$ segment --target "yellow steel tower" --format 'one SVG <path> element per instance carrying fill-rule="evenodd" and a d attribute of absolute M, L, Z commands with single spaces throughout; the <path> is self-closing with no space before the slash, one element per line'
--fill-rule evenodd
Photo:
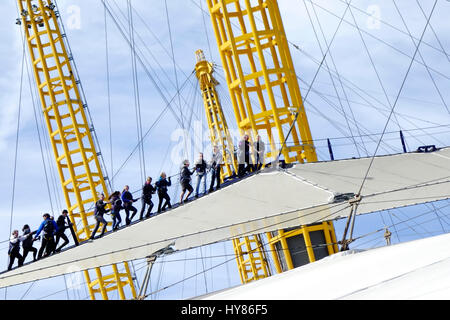
<path fill-rule="evenodd" d="M 286 163 L 299 162 L 316 162 L 317 158 L 293 63 L 285 33 L 278 5 L 276 0 L 207 0 L 210 15 L 238 127 L 242 134 L 249 134 L 253 139 L 260 134 L 269 143 L 270 149 L 266 156 L 271 161 L 277 161 L 282 146 L 281 155 Z M 333 225 L 330 221 L 313 226 L 305 226 L 295 230 L 284 230 L 267 234 L 268 242 L 272 252 L 276 268 L 279 273 L 338 251 Z M 287 140 L 287 132 L 292 128 L 290 138 Z"/>
<path fill-rule="evenodd" d="M 213 75 L 214 70 L 213 64 L 207 61 L 202 51 L 198 50 L 196 53 L 196 72 L 203 98 L 206 116 L 210 132 L 211 142 L 213 146 L 218 146 L 222 151 L 224 165 L 222 175 L 222 180 L 233 175 L 238 169 L 237 162 L 234 156 L 234 148 L 233 143 L 216 88 L 218 82 Z M 262 242 L 259 235 L 238 239 L 232 239 L 241 280 L 242 283 L 246 283 L 270 276 L 270 271 L 266 256 L 262 246 Z"/>
<path fill-rule="evenodd" d="M 88 106 L 82 101 L 78 81 L 75 77 L 65 42 L 65 37 L 58 22 L 59 15 L 53 1 L 31 0 L 18 0 L 21 16 L 21 21 L 28 46 L 35 78 L 38 88 L 42 108 L 56 161 L 57 167 L 70 217 L 75 229 L 76 234 L 80 242 L 86 241 L 91 235 L 94 203 L 98 200 L 98 193 L 103 193 L 108 197 L 108 192 L 91 131 L 93 127 L 89 126 L 85 110 Z M 96 300 L 96 295 L 100 294 L 103 299 L 108 299 L 108 292 L 117 291 L 121 299 L 126 299 L 125 290 L 128 286 L 133 299 L 136 294 L 128 263 L 124 261 L 123 266 L 124 271 L 120 273 L 117 265 L 112 265 L 112 274 L 105 276 L 100 268 L 95 269 L 95 276 L 93 281 L 88 270 L 84 271 L 91 298 Z"/>

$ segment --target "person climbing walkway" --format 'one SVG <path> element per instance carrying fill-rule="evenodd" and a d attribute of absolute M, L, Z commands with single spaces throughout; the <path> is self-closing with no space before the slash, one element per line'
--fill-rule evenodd
<path fill-rule="evenodd" d="M 30 226 L 26 224 L 22 229 L 24 240 L 22 242 L 23 253 L 23 257 L 24 263 L 29 252 L 33 252 L 33 261 L 37 261 L 37 255 L 38 251 L 36 247 L 35 249 L 33 246 L 34 241 L 33 236 L 36 232 L 37 231 L 31 232 Z"/>
<path fill-rule="evenodd" d="M 122 202 L 126 215 L 126 225 L 130 225 L 130 224 L 137 212 L 137 210 L 133 205 L 134 202 L 138 201 L 138 199 L 134 199 L 132 195 L 129 191 L 129 187 L 130 186 L 126 185 L 123 190 L 121 198 Z M 130 215 L 130 211 L 132 211 L 132 214 L 130 218 Z"/>
<path fill-rule="evenodd" d="M 152 182 L 152 178 L 148 177 L 142 190 L 142 197 L 141 199 L 142 205 L 140 213 L 140 219 L 141 221 L 144 217 L 144 212 L 147 204 L 149 207 L 145 216 L 148 219 L 151 215 L 151 211 L 154 206 L 153 202 L 152 201 L 152 195 L 156 193 L 156 189 L 153 187 Z"/>
<path fill-rule="evenodd" d="M 159 202 L 158 209 L 158 213 L 162 213 L 161 212 L 162 209 L 163 211 L 168 207 L 169 209 L 172 208 L 170 201 L 171 200 L 167 192 L 168 192 L 168 187 L 171 186 L 171 178 L 166 179 L 166 173 L 162 172 L 159 179 L 156 183 L 157 193 L 158 191 Z M 165 199 L 164 205 L 162 207 L 162 204 Z"/>
<path fill-rule="evenodd" d="M 206 161 L 204 160 L 203 153 L 199 153 L 199 158 L 195 163 L 195 170 L 197 177 L 195 192 L 195 197 L 198 198 L 199 194 L 200 185 L 203 179 L 203 192 L 206 193 L 206 185 L 207 173 L 208 165 Z"/>
<path fill-rule="evenodd" d="M 210 185 L 209 192 L 213 192 L 214 190 L 214 185 L 216 181 L 216 190 L 220 188 L 221 169 L 221 165 L 223 161 L 223 157 L 221 152 L 220 151 L 218 146 L 214 146 L 213 151 L 210 167 L 211 169 L 211 181 Z"/>
<path fill-rule="evenodd" d="M 9 248 L 8 252 L 9 258 L 8 271 L 11 270 L 16 258 L 18 259 L 18 266 L 20 267 L 23 265 L 24 259 L 22 255 L 20 253 L 20 242 L 24 240 L 26 238 L 24 237 L 19 237 L 19 235 L 18 230 L 14 230 L 11 235 L 9 243 Z"/>
<path fill-rule="evenodd" d="M 122 221 L 120 213 L 120 211 L 124 209 L 122 205 L 121 195 L 120 191 L 116 191 L 110 195 L 109 200 L 112 206 L 111 216 L 112 216 L 113 223 L 112 227 L 113 231 L 117 230 L 119 228 L 120 224 Z"/>
<path fill-rule="evenodd" d="M 101 238 L 106 231 L 107 226 L 107 222 L 104 218 L 104 214 L 105 214 L 111 210 L 105 208 L 108 203 L 104 201 L 105 197 L 104 194 L 100 194 L 100 199 L 96 202 L 95 206 L 94 215 L 96 220 L 96 224 L 92 233 L 89 240 L 93 240 L 98 229 L 101 223 L 103 226 L 100 236 Z"/>
<path fill-rule="evenodd" d="M 43 233 L 41 241 L 41 246 L 38 253 L 38 259 L 41 259 L 45 250 L 45 257 L 50 255 L 53 251 L 55 246 L 55 242 L 54 235 L 58 231 L 58 227 L 55 221 L 51 219 L 50 214 L 46 213 L 43 216 L 44 221 L 42 222 L 40 226 L 36 232 L 34 239 L 37 240 L 42 231 Z"/>
<path fill-rule="evenodd" d="M 61 214 L 58 218 L 56 222 L 57 226 L 58 226 L 58 230 L 56 233 L 55 248 L 54 252 L 60 252 L 64 246 L 65 246 L 69 243 L 69 239 L 68 238 L 65 234 L 65 230 L 69 228 L 69 227 L 70 226 L 66 225 L 66 221 L 68 214 L 68 210 L 64 209 Z M 63 244 L 58 248 L 56 248 L 58 245 L 60 239 L 64 240 Z"/>
<path fill-rule="evenodd" d="M 180 174 L 180 183 L 182 188 L 182 192 L 180 196 L 180 204 L 183 204 L 185 200 L 186 202 L 193 191 L 193 187 L 190 183 L 192 179 L 191 180 L 191 175 L 193 175 L 194 174 L 196 169 L 194 168 L 191 172 L 189 169 L 189 164 L 190 166 L 189 160 L 184 160 L 183 163 Z M 187 189 L 188 193 L 185 199 L 183 199 L 185 193 Z"/>

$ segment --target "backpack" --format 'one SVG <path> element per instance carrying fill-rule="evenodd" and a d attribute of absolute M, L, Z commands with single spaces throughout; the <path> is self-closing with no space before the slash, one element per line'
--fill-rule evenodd
<path fill-rule="evenodd" d="M 54 229 L 53 221 L 49 219 L 46 223 L 43 228 L 44 234 L 44 235 L 48 235 L 52 236 L 54 232 L 55 228 Z"/>

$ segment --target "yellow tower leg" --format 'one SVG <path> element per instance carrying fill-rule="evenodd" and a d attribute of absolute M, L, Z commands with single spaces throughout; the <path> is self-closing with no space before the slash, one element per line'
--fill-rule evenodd
<path fill-rule="evenodd" d="M 238 127 L 242 135 L 247 133 L 253 141 L 258 134 L 269 143 L 270 149 L 266 156 L 266 162 L 277 161 L 281 146 L 286 145 L 281 151 L 281 156 L 286 163 L 301 162 L 316 162 L 317 157 L 308 121 L 280 13 L 276 0 L 207 0 L 210 16 Z M 291 256 L 296 251 L 288 246 L 300 235 L 303 239 L 310 263 L 316 260 L 314 249 L 316 245 L 311 242 L 311 232 L 320 231 L 326 242 L 329 254 L 337 252 L 334 229 L 330 222 L 312 226 L 304 226 L 296 230 L 283 230 L 267 234 L 277 271 L 291 269 L 298 265 L 296 257 Z M 292 127 L 291 135 L 287 139 L 287 134 Z"/>
<path fill-rule="evenodd" d="M 237 171 L 238 167 L 236 158 L 234 156 L 234 147 L 228 126 L 216 88 L 218 82 L 213 75 L 214 69 L 212 63 L 206 61 L 204 54 L 200 49 L 196 53 L 196 72 L 203 98 L 206 116 L 210 133 L 211 142 L 213 146 L 218 146 L 222 152 L 224 165 L 221 174 L 222 181 L 226 178 L 232 177 Z M 259 234 L 238 239 L 232 240 L 239 272 L 242 284 L 270 276 L 270 270 Z"/>
<path fill-rule="evenodd" d="M 24 29 L 43 112 L 51 142 L 63 191 L 69 214 L 79 241 L 84 242 L 90 237 L 93 226 L 93 213 L 94 205 L 98 198 L 98 193 L 103 193 L 108 198 L 108 192 L 91 132 L 93 128 L 89 125 L 85 111 L 86 106 L 82 101 L 77 81 L 66 49 L 65 38 L 61 31 L 54 1 L 30 0 L 18 0 L 21 17 L 21 23 Z M 128 286 L 132 298 L 136 298 L 136 294 L 128 263 L 124 261 L 123 265 L 125 272 L 119 273 L 117 266 L 112 265 L 113 275 L 104 276 L 100 268 L 95 269 L 96 280 L 92 281 L 88 271 L 84 272 L 92 300 L 99 293 L 103 299 L 108 299 L 108 292 L 119 290 L 120 298 L 125 299 L 122 288 Z"/>

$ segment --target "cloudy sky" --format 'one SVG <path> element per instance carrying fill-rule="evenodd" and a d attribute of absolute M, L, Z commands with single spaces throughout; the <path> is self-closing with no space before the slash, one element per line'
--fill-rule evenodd
<path fill-rule="evenodd" d="M 441 0 L 437 5 L 398 101 L 397 97 L 434 2 L 427 0 L 412 0 L 352 1 L 349 8 L 344 0 L 279 0 L 280 8 L 310 122 L 320 160 L 330 160 L 325 139 L 330 138 L 336 159 L 372 155 L 391 109 L 395 104 L 395 112 L 389 123 L 379 154 L 402 152 L 398 131 L 403 129 L 409 152 L 421 145 L 434 144 L 441 147 L 450 145 L 449 85 L 450 78 L 450 27 L 447 14 L 450 8 L 450 2 Z M 187 129 L 190 143 L 189 156 L 192 161 L 199 150 L 207 150 L 206 120 L 196 79 L 192 74 L 196 49 L 203 49 L 207 57 L 218 65 L 216 76 L 220 83 L 219 92 L 229 124 L 234 128 L 235 121 L 209 18 L 206 11 L 206 0 L 133 0 L 133 25 L 138 56 L 137 73 L 142 130 L 146 135 L 143 146 L 143 156 L 134 151 L 138 137 L 132 67 L 131 50 L 117 26 L 128 32 L 127 0 L 107 0 L 113 17 L 106 13 L 100 0 L 59 0 L 58 4 L 89 106 L 108 174 L 113 180 L 114 190 L 128 183 L 132 191 L 140 189 L 143 177 L 149 175 L 156 178 L 163 169 L 170 175 L 178 173 L 182 129 Z M 0 188 L 3 200 L 0 204 L 1 266 L 6 267 L 6 241 L 11 227 L 19 229 L 26 223 L 37 226 L 43 212 L 60 213 L 64 205 L 45 130 L 38 111 L 40 107 L 31 94 L 35 90 L 27 72 L 27 55 L 22 73 L 23 49 L 20 27 L 14 23 L 17 17 L 16 0 L 1 1 L 0 8 L 5 18 L 0 20 L 0 71 Z M 178 255 L 175 259 L 194 259 L 158 265 L 154 272 L 153 289 L 181 280 L 181 269 L 184 277 L 221 263 L 228 258 L 231 262 L 161 293 L 156 298 L 185 298 L 239 284 L 239 280 L 230 244 L 220 244 Z M 63 278 L 38 282 L 27 292 L 29 285 L 9 289 L 6 296 L 12 299 L 17 298 L 39 299 L 54 291 L 53 299 L 84 298 L 86 291 L 66 293 Z M 399 227 L 393 241 L 403 241 L 444 232 L 450 227 L 444 216 L 450 210 L 441 209 L 442 220 L 436 218 L 426 226 L 417 222 Z M 382 213 L 360 219 L 358 231 L 363 234 L 428 210 L 426 205 L 407 210 L 393 210 L 394 214 Z M 379 235 L 360 247 L 383 245 Z M 330 49 L 326 60 L 319 66 L 329 45 Z M 336 226 L 338 234 L 342 228 L 339 221 Z M 5 297 L 5 291 L 0 289 L 0 299 Z M 179 188 L 173 187 L 173 197 Z"/>

